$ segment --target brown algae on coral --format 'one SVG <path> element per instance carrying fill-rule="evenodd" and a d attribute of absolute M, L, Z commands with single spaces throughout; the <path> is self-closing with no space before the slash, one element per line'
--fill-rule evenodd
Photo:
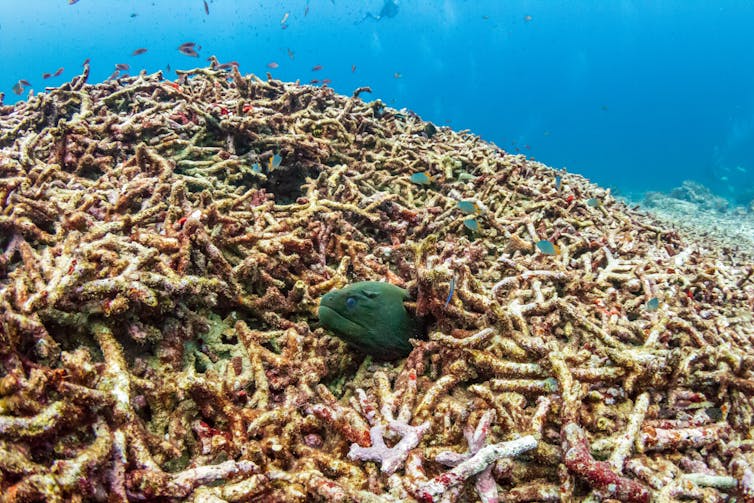
<path fill-rule="evenodd" d="M 559 173 L 519 155 L 511 155 L 473 135 L 428 125 L 417 117 L 359 98 L 365 87 L 346 98 L 333 91 L 225 71 L 213 66 L 180 73 L 179 82 L 166 82 L 160 72 L 87 85 L 87 71 L 70 82 L 0 111 L 0 488 L 8 501 L 118 500 L 263 501 L 437 501 L 505 501 L 611 499 L 628 501 L 749 499 L 754 492 L 752 434 L 754 371 L 751 264 L 684 236 L 627 207 L 577 175 Z M 408 308 L 427 322 L 428 338 L 411 340 L 408 357 L 392 362 L 371 362 L 317 324 L 318 301 L 325 293 L 355 282 L 383 280 L 407 290 L 413 299 Z M 545 240 L 558 254 L 536 249 Z"/>

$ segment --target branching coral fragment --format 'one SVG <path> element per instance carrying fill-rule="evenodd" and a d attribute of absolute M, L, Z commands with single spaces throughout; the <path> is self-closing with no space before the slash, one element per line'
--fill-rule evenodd
<path fill-rule="evenodd" d="M 467 478 L 477 475 L 476 489 L 482 501 L 489 502 L 497 500 L 497 489 L 493 480 L 490 476 L 490 470 L 492 463 L 501 458 L 512 457 L 537 447 L 537 440 L 532 436 L 525 436 L 520 439 L 488 445 L 479 449 L 466 459 L 460 462 L 452 469 L 427 482 L 419 487 L 418 494 L 421 501 L 434 501 L 434 498 L 443 493 L 451 487 L 463 483 Z M 451 463 L 455 461 L 448 458 L 444 460 Z"/>
<path fill-rule="evenodd" d="M 384 429 L 383 425 L 375 425 L 370 429 L 371 447 L 363 447 L 357 444 L 352 444 L 348 454 L 349 459 L 358 459 L 364 461 L 380 461 L 381 471 L 389 475 L 393 473 L 402 466 L 409 451 L 417 446 L 422 436 L 429 427 L 429 423 L 425 422 L 416 427 L 397 421 L 393 421 L 388 424 L 388 428 L 402 437 L 392 448 L 386 445 L 383 437 Z"/>

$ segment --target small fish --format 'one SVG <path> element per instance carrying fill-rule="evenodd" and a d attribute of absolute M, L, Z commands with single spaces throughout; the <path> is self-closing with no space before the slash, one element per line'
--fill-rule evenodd
<path fill-rule="evenodd" d="M 280 22 L 281 25 L 285 25 L 290 15 L 290 12 L 285 12 Z"/>
<path fill-rule="evenodd" d="M 120 70 L 117 70 L 117 69 L 105 80 L 112 80 L 117 79 L 120 75 Z"/>
<path fill-rule="evenodd" d="M 410 181 L 418 185 L 429 185 L 433 183 L 433 178 L 426 172 L 421 172 L 417 173 L 411 174 Z"/>
<path fill-rule="evenodd" d="M 42 78 L 45 79 L 49 79 L 51 77 L 51 73 L 43 73 Z"/>
<path fill-rule="evenodd" d="M 135 50 L 134 50 L 131 55 L 134 56 L 140 55 L 146 53 L 148 49 L 144 48 L 139 48 Z"/>
<path fill-rule="evenodd" d="M 653 297 L 647 301 L 646 306 L 647 311 L 652 312 L 656 311 L 659 307 L 659 300 L 657 297 Z"/>
<path fill-rule="evenodd" d="M 91 60 L 90 58 L 86 58 L 82 64 L 82 66 L 85 66 L 89 64 Z"/>
<path fill-rule="evenodd" d="M 273 69 L 277 69 L 279 66 L 278 62 L 272 61 L 267 64 L 267 66 L 268 68 Z"/>
<path fill-rule="evenodd" d="M 468 214 L 472 214 L 479 213 L 480 209 L 478 205 L 473 201 L 467 200 L 461 200 L 457 202 L 457 206 L 463 213 Z"/>
<path fill-rule="evenodd" d="M 54 77 L 58 77 L 59 76 L 63 73 L 64 69 L 65 68 L 61 67 L 54 72 L 52 76 Z"/>
<path fill-rule="evenodd" d="M 19 83 L 26 87 L 30 87 L 31 85 L 31 84 L 28 80 L 22 79 L 18 81 L 20 82 Z"/>
<path fill-rule="evenodd" d="M 78 2 L 80 0 L 68 0 L 68 4 L 71 5 L 72 5 Z"/>
<path fill-rule="evenodd" d="M 166 71 L 169 72 L 171 71 L 171 68 L 170 64 L 167 64 L 165 68 Z"/>
<path fill-rule="evenodd" d="M 356 66 L 354 63 L 351 68 L 352 73 L 354 73 L 355 72 L 357 67 Z"/>
<path fill-rule="evenodd" d="M 206 0 L 203 0 L 203 4 L 204 10 L 206 15 L 209 15 L 209 8 L 208 4 Z"/>
<path fill-rule="evenodd" d="M 192 48 L 194 47 L 179 47 L 178 51 L 185 55 L 193 57 L 197 57 L 200 55 Z"/>
<path fill-rule="evenodd" d="M 315 85 L 319 84 L 320 82 L 320 80 L 318 79 L 312 79 L 311 81 L 310 79 L 310 84 Z"/>
<path fill-rule="evenodd" d="M 180 49 L 189 48 L 193 48 L 196 44 L 193 42 L 185 42 L 179 46 L 179 51 Z"/>
<path fill-rule="evenodd" d="M 585 201 L 587 206 L 594 208 L 601 206 L 601 202 L 596 198 L 590 198 Z"/>
<path fill-rule="evenodd" d="M 331 79 L 327 78 L 324 79 L 323 78 L 321 82 L 323 86 L 326 86 L 331 83 Z"/>
<path fill-rule="evenodd" d="M 14 94 L 19 95 L 23 94 L 24 88 L 20 82 L 18 82 L 13 85 L 12 89 L 14 93 Z"/>
<path fill-rule="evenodd" d="M 560 175 L 556 175 L 555 178 L 555 187 L 556 191 L 560 191 L 562 181 L 562 177 Z"/>
<path fill-rule="evenodd" d="M 463 222 L 463 223 L 466 228 L 475 233 L 479 231 L 479 225 L 477 220 L 473 217 L 462 220 L 464 221 Z"/>
<path fill-rule="evenodd" d="M 272 171 L 280 166 L 282 161 L 282 157 L 278 154 L 277 153 L 268 159 L 268 171 Z"/>
<path fill-rule="evenodd" d="M 402 74 L 398 72 L 395 72 L 393 76 L 395 79 L 399 79 L 402 78 Z"/>
<path fill-rule="evenodd" d="M 289 47 L 287 50 L 288 57 L 292 60 L 295 58 L 294 50 L 293 52 Z"/>
<path fill-rule="evenodd" d="M 321 65 L 314 65 L 316 66 L 312 67 L 311 71 L 319 71 L 323 69 L 323 66 Z"/>
<path fill-rule="evenodd" d="M 526 22 L 531 22 L 533 19 L 534 18 L 530 15 L 525 15 L 523 19 L 525 23 Z"/>
<path fill-rule="evenodd" d="M 427 122 L 423 129 L 423 133 L 430 139 L 437 133 L 437 129 L 435 125 L 430 122 Z"/>
<path fill-rule="evenodd" d="M 139 14 L 134 12 L 130 14 L 130 18 L 134 18 L 138 16 L 138 15 Z"/>
<path fill-rule="evenodd" d="M 124 71 L 128 71 L 130 69 L 130 65 L 122 63 L 119 63 L 115 65 L 115 67 L 116 69 Z"/>
<path fill-rule="evenodd" d="M 454 272 L 449 285 L 449 292 L 447 297 L 445 303 L 444 307 L 447 308 L 451 300 L 454 293 L 455 286 L 456 280 L 456 276 Z"/>
<path fill-rule="evenodd" d="M 545 255 L 550 255 L 552 256 L 561 254 L 559 247 L 548 240 L 541 240 L 536 243 L 536 247 Z"/>
<path fill-rule="evenodd" d="M 253 172 L 259 173 L 261 172 L 261 168 L 259 164 L 258 163 L 254 163 L 251 167 Z"/>

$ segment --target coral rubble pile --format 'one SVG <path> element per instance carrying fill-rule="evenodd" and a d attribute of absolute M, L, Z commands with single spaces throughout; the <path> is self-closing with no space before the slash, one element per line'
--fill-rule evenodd
<path fill-rule="evenodd" d="M 723 250 L 709 251 L 628 208 L 583 179 L 507 153 L 473 135 L 430 125 L 411 113 L 360 99 L 366 88 L 344 98 L 331 90 L 248 76 L 214 65 L 184 73 L 173 83 L 159 73 L 88 85 L 86 72 L 67 84 L 0 111 L 0 490 L 7 501 L 458 501 L 655 500 L 754 501 L 754 290 L 751 266 Z M 408 289 L 414 300 L 407 307 L 426 322 L 427 334 L 404 360 L 382 363 L 360 355 L 319 326 L 315 313 L 320 295 L 351 282 L 383 279 Z"/>

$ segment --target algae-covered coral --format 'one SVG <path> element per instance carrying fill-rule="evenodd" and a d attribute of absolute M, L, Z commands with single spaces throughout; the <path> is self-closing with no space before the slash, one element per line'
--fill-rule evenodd
<path fill-rule="evenodd" d="M 754 499 L 754 342 L 752 268 L 725 250 L 693 242 L 631 210 L 585 180 L 509 154 L 468 133 L 432 128 L 412 114 L 361 100 L 364 88 L 345 98 L 329 90 L 226 72 L 214 66 L 183 73 L 176 83 L 157 73 L 88 86 L 85 73 L 61 87 L 0 110 L 0 362 L 0 490 L 8 501 L 196 500 L 200 501 L 492 501 L 692 499 L 714 501 Z M 367 360 L 317 324 L 317 299 L 332 289 L 361 280 L 385 280 L 407 289 L 414 300 L 408 307 L 426 322 L 429 337 L 415 340 L 409 357 L 390 363 Z M 412 183 L 414 173 L 425 173 L 430 184 Z M 542 253 L 534 244 L 547 240 L 553 253 Z M 472 218 L 459 204 L 473 202 Z"/>

